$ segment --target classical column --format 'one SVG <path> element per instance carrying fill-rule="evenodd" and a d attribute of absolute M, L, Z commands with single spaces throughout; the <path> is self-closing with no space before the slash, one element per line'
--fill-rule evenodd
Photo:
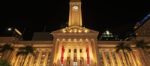
<path fill-rule="evenodd" d="M 102 53 L 104 64 L 104 66 L 108 66 L 107 60 L 105 55 L 103 50 Z"/>
<path fill-rule="evenodd" d="M 97 62 L 102 66 L 104 66 L 104 62 L 102 54 L 102 50 L 99 50 L 99 54 L 101 55 L 97 55 L 100 57 L 98 59 L 101 61 Z"/>
<path fill-rule="evenodd" d="M 131 56 L 132 56 L 135 63 L 135 66 L 138 66 L 138 63 L 135 55 L 135 51 L 133 49 Z"/>
<path fill-rule="evenodd" d="M 52 51 L 53 49 L 52 54 L 53 52 L 52 57 L 52 61 L 50 62 L 51 64 L 49 65 L 53 66 L 56 66 L 58 59 L 57 55 L 58 56 L 59 49 L 58 51 L 59 47 L 59 44 L 62 42 L 58 39 L 54 39 L 55 43 L 53 48 Z"/>
<path fill-rule="evenodd" d="M 135 57 L 133 55 L 133 51 L 130 53 L 129 53 L 133 63 L 133 66 L 137 66 L 135 61 Z"/>
<path fill-rule="evenodd" d="M 29 64 L 30 66 L 34 66 L 34 56 L 32 56 L 34 55 L 30 56 L 30 60 Z"/>
<path fill-rule="evenodd" d="M 30 54 L 28 54 L 27 57 L 26 56 L 24 60 L 26 60 L 22 63 L 24 63 L 23 66 L 27 66 L 27 63 L 30 62 L 29 59 Z"/>
<path fill-rule="evenodd" d="M 106 52 L 106 57 L 108 66 L 111 66 L 111 61 L 108 49 Z"/>
<path fill-rule="evenodd" d="M 112 51 L 109 51 L 109 57 L 111 62 L 111 66 L 117 66 L 115 64 L 114 57 L 112 55 Z"/>
<path fill-rule="evenodd" d="M 135 50 L 134 55 L 138 66 L 142 66 L 142 64 L 143 64 L 138 52 L 136 51 Z"/>
<path fill-rule="evenodd" d="M 17 60 L 16 56 L 17 52 L 16 53 L 15 49 L 12 55 L 11 61 L 11 65 L 14 65 L 16 60 Z"/>
<path fill-rule="evenodd" d="M 36 62 L 36 66 L 40 66 L 41 57 L 42 55 L 42 51 L 39 51 L 39 52 Z"/>
<path fill-rule="evenodd" d="M 139 58 L 142 64 L 143 65 L 147 66 L 146 59 L 145 61 L 145 56 L 143 51 L 144 50 L 140 48 L 136 49 L 139 50 L 135 52 L 138 53 L 138 57 L 141 57 Z"/>
<path fill-rule="evenodd" d="M 48 57 L 49 51 L 47 51 L 45 57 L 43 61 L 44 61 L 43 64 L 43 66 L 46 66 L 47 64 Z"/>
<path fill-rule="evenodd" d="M 20 59 L 20 55 L 16 57 L 14 65 L 15 66 L 19 65 L 18 64 L 18 60 Z"/>
<path fill-rule="evenodd" d="M 9 60 L 11 63 L 14 56 L 15 52 L 16 51 L 11 51 L 11 52 L 8 59 L 6 60 Z"/>
<path fill-rule="evenodd" d="M 122 60 L 125 66 L 128 66 L 126 61 L 127 61 L 125 58 L 125 56 L 122 50 L 120 53 L 121 54 Z"/>
<path fill-rule="evenodd" d="M 127 52 L 128 58 L 128 59 L 130 66 L 134 66 L 134 61 L 131 56 L 131 54 L 130 56 L 131 52 Z"/>
<path fill-rule="evenodd" d="M 116 62 L 117 60 L 117 66 L 123 66 L 122 62 L 119 55 L 117 55 L 119 54 L 115 52 Z"/>

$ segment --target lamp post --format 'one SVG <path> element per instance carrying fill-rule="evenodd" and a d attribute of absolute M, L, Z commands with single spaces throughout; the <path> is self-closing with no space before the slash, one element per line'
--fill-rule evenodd
<path fill-rule="evenodd" d="M 22 33 L 16 28 L 15 28 L 10 27 L 6 30 L 14 32 L 12 33 L 12 37 L 19 37 L 17 38 L 22 39 Z M 18 36 L 16 36 L 17 33 Z"/>
<path fill-rule="evenodd" d="M 12 28 L 9 28 L 6 30 L 11 31 L 12 31 Z"/>

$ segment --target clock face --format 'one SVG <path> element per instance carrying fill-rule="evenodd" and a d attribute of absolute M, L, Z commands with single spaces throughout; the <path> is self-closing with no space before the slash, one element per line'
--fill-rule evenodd
<path fill-rule="evenodd" d="M 78 10 L 78 6 L 73 6 L 74 11 L 75 10 Z"/>

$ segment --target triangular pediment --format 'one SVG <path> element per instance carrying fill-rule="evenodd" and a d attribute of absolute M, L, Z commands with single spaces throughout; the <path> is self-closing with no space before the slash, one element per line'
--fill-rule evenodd
<path fill-rule="evenodd" d="M 75 26 L 71 26 L 73 27 L 68 27 L 57 30 L 52 32 L 52 34 L 60 33 L 64 33 L 69 34 L 67 33 L 77 34 L 81 34 L 86 33 L 84 34 L 91 33 L 99 33 L 99 32 L 88 28 Z"/>

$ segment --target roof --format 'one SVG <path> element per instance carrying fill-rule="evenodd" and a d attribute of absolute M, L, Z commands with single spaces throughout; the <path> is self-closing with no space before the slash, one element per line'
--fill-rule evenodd
<path fill-rule="evenodd" d="M 145 16 L 142 20 L 136 23 L 135 28 L 135 32 L 137 30 L 146 23 L 149 22 L 150 18 L 150 12 L 149 14 Z"/>

